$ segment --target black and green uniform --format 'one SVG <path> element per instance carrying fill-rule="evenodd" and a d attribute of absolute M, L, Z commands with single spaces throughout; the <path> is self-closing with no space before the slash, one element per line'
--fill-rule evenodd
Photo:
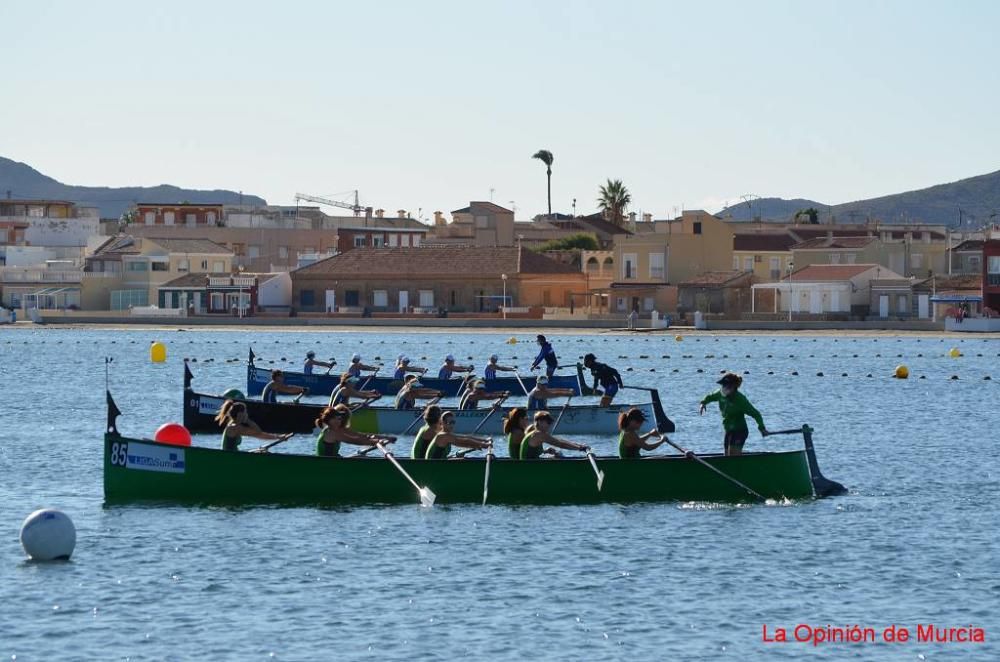
<path fill-rule="evenodd" d="M 625 431 L 622 431 L 619 436 L 618 443 L 618 454 L 621 459 L 636 459 L 640 458 L 640 448 L 637 446 L 629 446 L 625 444 Z"/>
<path fill-rule="evenodd" d="M 429 425 L 426 424 L 421 427 L 416 436 L 411 451 L 411 459 L 425 459 L 428 447 L 433 437 L 429 440 L 427 436 L 431 429 Z"/>
<path fill-rule="evenodd" d="M 540 459 L 543 449 L 543 445 L 538 445 L 537 447 L 531 446 L 529 442 L 531 438 L 536 432 L 532 431 L 525 435 L 520 446 L 519 459 L 523 460 Z"/>
<path fill-rule="evenodd" d="M 238 451 L 243 437 L 240 435 L 232 436 L 228 435 L 228 426 L 223 432 L 221 448 L 226 451 Z"/>
<path fill-rule="evenodd" d="M 509 457 L 515 459 L 520 459 L 520 452 L 521 444 L 523 444 L 523 436 L 521 442 L 515 442 L 512 434 L 507 434 L 508 451 Z"/>
<path fill-rule="evenodd" d="M 724 396 L 720 389 L 704 397 L 700 404 L 706 405 L 712 402 L 718 402 L 725 432 L 740 432 L 747 431 L 746 417 L 748 416 L 755 420 L 760 430 L 766 429 L 760 413 L 741 392 L 735 391 L 728 396 Z"/>
<path fill-rule="evenodd" d="M 317 456 L 326 457 L 340 457 L 340 450 L 341 444 L 340 440 L 328 441 L 325 438 L 326 429 L 317 437 L 316 452 Z"/>
<path fill-rule="evenodd" d="M 444 447 L 440 447 L 432 440 L 431 444 L 429 445 L 425 454 L 425 459 L 431 460 L 432 459 L 445 459 L 450 455 L 452 448 L 450 444 Z M 436 441 L 436 437 L 445 433 L 437 433 L 434 438 Z"/>

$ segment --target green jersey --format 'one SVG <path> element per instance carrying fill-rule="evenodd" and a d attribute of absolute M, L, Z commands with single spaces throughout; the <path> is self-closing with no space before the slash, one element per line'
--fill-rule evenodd
<path fill-rule="evenodd" d="M 532 436 L 537 433 L 533 431 L 525 435 L 520 445 L 519 458 L 523 460 L 540 459 L 543 449 L 543 445 L 533 446 L 529 443 Z"/>
<path fill-rule="evenodd" d="M 430 426 L 425 424 L 421 427 L 416 436 L 411 451 L 411 459 L 425 459 L 427 450 L 433 436 L 429 434 L 430 432 Z"/>
<path fill-rule="evenodd" d="M 508 451 L 509 457 L 513 459 L 520 459 L 520 448 L 523 441 L 516 441 L 512 434 L 507 435 Z"/>
<path fill-rule="evenodd" d="M 450 444 L 443 447 L 439 446 L 433 441 L 428 447 L 425 455 L 425 459 L 446 459 L 450 454 L 452 449 Z M 445 433 L 439 433 L 435 435 L 434 440 L 440 435 Z"/>
<path fill-rule="evenodd" d="M 223 432 L 221 449 L 228 451 L 238 451 L 242 440 L 241 435 L 228 435 L 228 426 Z"/>
<path fill-rule="evenodd" d="M 714 402 L 718 402 L 723 421 L 723 426 L 726 432 L 740 432 L 747 431 L 746 416 L 753 418 L 761 430 L 766 429 L 760 413 L 741 392 L 735 391 L 728 396 L 724 396 L 720 389 L 706 396 L 701 402 L 702 406 Z"/>
<path fill-rule="evenodd" d="M 322 431 L 317 438 L 316 451 L 316 455 L 323 457 L 340 457 L 340 450 L 341 442 L 336 440 L 334 441 L 326 441 L 325 436 L 326 430 Z"/>
<path fill-rule="evenodd" d="M 619 436 L 618 443 L 618 454 L 621 459 L 636 459 L 640 458 L 640 448 L 637 446 L 629 446 L 625 444 L 625 432 L 622 431 Z"/>

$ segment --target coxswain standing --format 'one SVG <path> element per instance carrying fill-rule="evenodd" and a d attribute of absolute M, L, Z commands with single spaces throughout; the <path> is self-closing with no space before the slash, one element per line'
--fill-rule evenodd
<path fill-rule="evenodd" d="M 533 362 L 530 369 L 534 370 L 544 361 L 546 365 L 546 375 L 551 378 L 558 366 L 558 360 L 553 348 L 544 335 L 540 334 L 536 336 L 536 343 L 540 346 L 540 350 Z"/>
<path fill-rule="evenodd" d="M 592 389 L 596 391 L 599 383 L 603 391 L 600 403 L 600 407 L 609 407 L 618 391 L 623 385 L 621 377 L 617 370 L 603 363 L 597 362 L 594 354 L 588 353 L 584 358 L 584 366 L 589 369 L 594 379 Z"/>
<path fill-rule="evenodd" d="M 721 386 L 718 390 L 704 397 L 700 404 L 700 414 L 705 414 L 706 405 L 712 402 L 718 402 L 725 432 L 724 441 L 724 449 L 725 455 L 741 455 L 744 444 L 749 435 L 748 429 L 745 418 L 748 416 L 755 420 L 762 435 L 766 437 L 768 433 L 760 413 L 738 389 L 742 383 L 742 377 L 734 373 L 726 373 L 717 383 Z"/>

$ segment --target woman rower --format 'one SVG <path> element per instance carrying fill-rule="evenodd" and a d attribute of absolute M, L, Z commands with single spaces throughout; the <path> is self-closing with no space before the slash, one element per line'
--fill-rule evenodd
<path fill-rule="evenodd" d="M 425 409 L 423 415 L 424 424 L 420 429 L 415 437 L 411 452 L 411 459 L 424 459 L 428 448 L 437 432 L 442 412 L 441 408 L 436 405 L 428 405 Z"/>
<path fill-rule="evenodd" d="M 379 366 L 371 366 L 361 363 L 361 354 L 354 353 L 351 358 L 350 365 L 347 372 L 352 376 L 360 377 L 362 371 L 370 371 L 374 372 L 379 370 Z"/>
<path fill-rule="evenodd" d="M 644 414 L 639 408 L 633 408 L 619 415 L 619 426 L 620 432 L 618 442 L 618 451 L 620 459 L 640 459 L 640 450 L 653 451 L 667 441 L 656 428 L 643 435 L 639 435 L 639 430 L 646 419 Z M 656 436 L 660 440 L 651 444 L 646 441 Z"/>
<path fill-rule="evenodd" d="M 503 431 L 506 436 L 508 447 L 509 458 L 520 459 L 520 447 L 528 426 L 527 409 L 518 407 L 511 410 L 508 414 L 503 423 Z"/>
<path fill-rule="evenodd" d="M 535 388 L 532 389 L 528 395 L 528 409 L 535 410 L 543 410 L 547 409 L 547 402 L 549 398 L 560 397 L 572 397 L 575 393 L 573 389 L 569 388 L 548 388 L 549 378 L 545 375 L 541 375 L 537 378 Z"/>
<path fill-rule="evenodd" d="M 277 394 L 296 395 L 304 395 L 308 393 L 309 389 L 304 387 L 288 385 L 284 383 L 284 376 L 281 370 L 276 369 L 271 371 L 271 379 L 265 386 L 261 395 L 261 401 L 273 404 L 278 403 Z"/>
<path fill-rule="evenodd" d="M 349 428 L 350 423 L 351 411 L 346 405 L 340 404 L 333 407 L 324 408 L 320 415 L 315 421 L 315 426 L 322 429 L 317 439 L 316 454 L 323 457 L 340 457 L 340 447 L 342 443 L 364 446 L 371 446 L 379 442 L 386 443 L 394 443 L 396 439 L 390 436 L 359 433 Z"/>
<path fill-rule="evenodd" d="M 539 459 L 543 453 L 555 451 L 544 448 L 544 444 L 570 450 L 589 452 L 589 446 L 559 439 L 550 434 L 550 430 L 554 420 L 550 413 L 542 410 L 534 415 L 534 426 L 525 434 L 520 446 L 519 459 L 524 460 Z"/>
<path fill-rule="evenodd" d="M 291 437 L 292 433 L 280 435 L 265 432 L 253 421 L 249 418 L 245 403 L 226 399 L 214 420 L 220 425 L 224 427 L 221 446 L 224 451 L 238 451 L 243 436 L 249 436 L 270 441 L 284 440 Z"/>
<path fill-rule="evenodd" d="M 430 400 L 435 399 L 439 399 L 444 396 L 443 392 L 438 390 L 426 388 L 419 382 L 417 376 L 412 374 L 406 376 L 404 385 L 398 393 L 395 399 L 395 409 L 400 410 L 411 410 L 415 408 L 416 400 L 421 399 Z"/>
<path fill-rule="evenodd" d="M 483 400 L 497 400 L 497 404 L 511 395 L 509 391 L 495 392 L 487 392 L 485 383 L 481 380 L 477 380 L 469 390 L 462 397 L 459 405 L 459 409 L 464 410 L 473 410 L 478 409 L 479 402 Z"/>
<path fill-rule="evenodd" d="M 469 435 L 458 435 L 453 432 L 456 421 L 454 411 L 447 411 L 442 414 L 437 432 L 429 445 L 425 454 L 425 459 L 446 459 L 450 454 L 452 446 L 474 449 L 485 449 L 490 448 L 491 439 L 482 439 Z"/>
<path fill-rule="evenodd" d="M 394 380 L 404 380 L 408 373 L 416 373 L 423 374 L 427 372 L 427 368 L 410 366 L 410 358 L 401 354 L 397 361 L 396 368 L 394 374 Z"/>
<path fill-rule="evenodd" d="M 303 368 L 303 373 L 307 375 L 312 375 L 314 367 L 324 367 L 330 369 L 337 363 L 333 358 L 328 362 L 320 361 L 315 358 L 316 355 L 314 351 L 309 351 L 306 355 L 306 359 Z"/>
<path fill-rule="evenodd" d="M 498 364 L 498 355 L 494 354 L 489 357 L 489 361 L 484 369 L 484 380 L 493 380 L 497 379 L 497 372 L 516 372 L 516 368 L 507 366 L 502 366 Z"/>
<path fill-rule="evenodd" d="M 339 404 L 350 405 L 350 398 L 362 399 L 368 401 L 373 401 L 381 397 L 381 393 L 376 390 L 358 390 L 357 386 L 361 379 L 348 373 L 341 374 L 340 384 L 333 390 L 329 403 L 330 408 Z"/>
<path fill-rule="evenodd" d="M 725 432 L 724 441 L 724 455 L 741 455 L 744 444 L 749 435 L 745 417 L 749 416 L 755 420 L 762 435 L 766 437 L 768 433 L 760 413 L 738 389 L 742 383 L 742 377 L 734 373 L 726 373 L 717 383 L 721 386 L 718 390 L 704 397 L 700 404 L 700 414 L 704 414 L 708 403 L 718 402 Z"/>
<path fill-rule="evenodd" d="M 454 373 L 470 373 L 474 372 L 474 367 L 470 365 L 466 366 L 456 365 L 455 358 L 452 354 L 448 354 L 445 359 L 444 363 L 439 370 L 438 379 L 450 379 Z"/>

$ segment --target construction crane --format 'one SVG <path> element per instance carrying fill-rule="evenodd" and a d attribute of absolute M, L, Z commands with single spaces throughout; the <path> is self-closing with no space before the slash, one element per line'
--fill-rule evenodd
<path fill-rule="evenodd" d="M 370 218 L 372 213 L 372 208 L 359 206 L 359 195 L 357 189 L 354 192 L 354 205 L 347 203 L 322 197 L 301 193 L 295 193 L 295 199 L 296 203 L 304 201 L 336 207 L 346 209 L 353 211 L 355 216 L 361 216 L 363 211 L 366 218 Z"/>

